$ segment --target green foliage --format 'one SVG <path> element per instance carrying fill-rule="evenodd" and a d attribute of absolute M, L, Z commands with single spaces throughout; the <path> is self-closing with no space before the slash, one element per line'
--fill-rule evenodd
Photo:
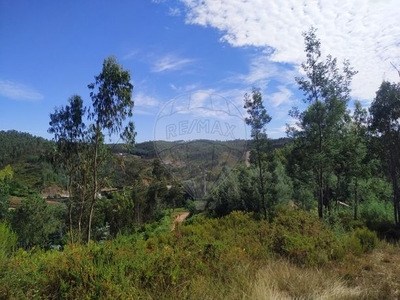
<path fill-rule="evenodd" d="M 10 165 L 7 165 L 4 169 L 0 170 L 0 221 L 4 220 L 8 214 L 9 204 L 10 186 L 10 182 L 13 177 L 13 171 Z"/>
<path fill-rule="evenodd" d="M 244 202 L 241 198 L 241 184 L 239 181 L 239 173 L 245 172 L 247 171 L 243 169 L 231 170 L 225 168 L 221 176 L 221 183 L 214 189 L 209 197 L 208 202 L 208 209 L 210 209 L 218 216 L 222 216 L 226 215 L 235 210 L 246 210 L 246 206 Z"/>
<path fill-rule="evenodd" d="M 270 115 L 269 116 L 264 106 L 260 89 L 253 88 L 252 95 L 245 94 L 244 99 L 244 106 L 249 116 L 245 120 L 247 125 L 251 126 L 251 136 L 253 139 L 253 148 L 252 155 L 254 158 L 251 157 L 257 169 L 258 173 L 257 179 L 259 192 L 261 197 L 261 207 L 265 219 L 267 219 L 267 213 L 269 212 L 269 208 L 274 205 L 267 204 L 266 177 L 264 174 L 265 170 L 265 156 L 267 153 L 268 141 L 265 127 L 272 119 Z"/>
<path fill-rule="evenodd" d="M 393 214 L 393 208 L 390 204 L 392 197 L 392 189 L 390 183 L 384 179 L 377 177 L 373 177 L 366 180 L 361 181 L 359 189 L 360 200 L 360 219 L 366 224 L 369 229 L 381 232 L 387 230 L 390 225 L 394 223 Z"/>
<path fill-rule="evenodd" d="M 380 141 L 382 152 L 382 157 L 387 161 L 386 170 L 392 184 L 393 194 L 394 220 L 396 225 L 400 225 L 400 185 L 399 181 L 400 169 L 400 156 L 398 150 L 400 146 L 400 140 L 399 136 L 400 132 L 400 83 L 392 83 L 384 81 L 377 92 L 374 100 L 371 105 L 370 110 L 371 117 L 370 120 L 370 128 L 377 133 Z"/>
<path fill-rule="evenodd" d="M 99 225 L 108 224 L 111 236 L 114 237 L 121 233 L 128 234 L 134 232 L 135 224 L 134 207 L 134 203 L 129 190 L 125 188 L 125 190 L 112 193 L 110 199 L 103 199 L 99 202 L 97 215 L 103 216 L 103 220 L 101 220 Z"/>
<path fill-rule="evenodd" d="M 343 259 L 348 253 L 356 255 L 372 250 L 376 245 L 376 236 L 366 229 L 361 229 L 338 240 L 317 217 L 303 211 L 279 208 L 272 223 L 255 219 L 253 214 L 236 211 L 222 218 L 212 219 L 198 215 L 177 227 L 174 231 L 170 231 L 171 217 L 167 212 L 159 221 L 143 227 L 141 231 L 131 235 L 117 235 L 114 240 L 97 243 L 92 242 L 87 245 L 66 246 L 63 251 L 35 251 L 27 252 L 20 250 L 6 260 L 0 270 L 0 298 L 22 299 L 26 298 L 49 299 L 187 299 L 243 299 L 243 291 L 250 291 L 254 288 L 249 284 L 262 267 L 275 256 L 286 258 L 303 267 L 329 265 L 331 259 Z M 287 266 L 286 262 L 278 262 L 282 266 Z"/>
<path fill-rule="evenodd" d="M 87 246 L 65 247 L 63 252 L 50 251 L 46 252 L 39 251 L 28 253 L 20 251 L 7 262 L 7 268 L 2 270 L 0 278 L 0 286 L 8 288 L 0 288 L 0 297 L 23 298 L 86 299 L 145 298 L 168 299 L 172 298 L 191 299 L 198 288 L 200 277 L 207 281 L 204 286 L 221 282 L 218 289 L 221 298 L 230 293 L 230 287 L 221 288 L 223 283 L 234 283 L 232 275 L 242 272 L 245 265 L 251 262 L 252 258 L 259 259 L 268 256 L 267 224 L 254 221 L 251 216 L 241 213 L 235 213 L 222 219 L 199 219 L 197 224 L 179 227 L 179 231 L 171 232 L 164 218 L 157 227 L 149 226 L 144 232 L 131 236 L 119 236 L 112 242 L 107 241 L 101 244 L 91 243 Z M 248 278 L 249 273 L 243 274 L 244 278 Z M 20 266 L 12 271 L 16 265 Z"/>
<path fill-rule="evenodd" d="M 194 215 L 195 214 L 198 212 L 197 209 L 195 201 L 191 200 L 187 200 L 185 204 L 185 208 L 190 212 L 190 214 Z"/>
<path fill-rule="evenodd" d="M 267 186 L 268 206 L 268 208 L 271 213 L 276 205 L 287 205 L 292 198 L 293 192 L 292 182 L 290 177 L 286 173 L 285 167 L 280 160 L 275 152 L 271 159 L 269 163 L 269 167 L 270 177 L 266 184 Z"/>
<path fill-rule="evenodd" d="M 361 218 L 370 229 L 378 231 L 389 224 L 393 224 L 393 209 L 389 203 L 375 199 L 371 199 L 362 203 L 360 209 L 360 214 Z"/>
<path fill-rule="evenodd" d="M 327 263 L 329 259 L 333 258 L 331 250 L 338 247 L 338 241 L 334 234 L 317 218 L 301 210 L 295 210 L 279 208 L 271 225 L 273 229 L 272 236 L 272 247 L 273 251 L 299 265 L 315 266 Z"/>
<path fill-rule="evenodd" d="M 375 249 L 378 243 L 378 239 L 376 233 L 371 231 L 366 228 L 360 228 L 362 229 L 357 229 L 353 234 L 360 242 L 363 252 L 370 252 Z"/>
<path fill-rule="evenodd" d="M 261 216 L 264 212 L 259 182 L 259 173 L 257 168 L 251 167 L 240 167 L 233 170 L 225 169 L 222 174 L 223 178 L 220 185 L 216 188 L 210 196 L 208 202 L 208 208 L 211 209 L 216 216 L 224 216 L 236 210 L 242 211 L 253 212 Z M 263 161 L 264 167 L 263 174 L 265 194 L 267 201 L 265 206 L 269 216 L 273 216 L 273 211 L 276 205 L 281 204 L 288 204 L 291 199 L 293 191 L 291 179 L 287 176 L 285 168 L 276 154 L 269 156 L 269 160 Z"/>
<path fill-rule="evenodd" d="M 24 133 L 13 130 L 7 131 L 0 131 L 0 168 L 4 168 L 8 164 L 12 164 L 19 163 L 26 160 L 31 156 L 35 155 L 39 155 L 44 152 L 50 147 L 51 143 L 43 138 L 39 137 L 35 137 L 28 133 Z"/>
<path fill-rule="evenodd" d="M 15 251 L 17 244 L 17 235 L 13 232 L 11 228 L 8 224 L 4 222 L 0 222 L 0 268 L 7 258 Z"/>
<path fill-rule="evenodd" d="M 336 167 L 336 162 L 341 161 L 338 157 L 341 145 L 337 144 L 342 138 L 347 126 L 348 115 L 347 104 L 350 98 L 350 85 L 352 78 L 356 73 L 352 69 L 348 61 L 344 62 L 342 72 L 337 66 L 337 60 L 329 55 L 325 60 L 321 58 L 321 46 L 320 41 L 316 36 L 316 29 L 312 28 L 303 34 L 305 43 L 306 61 L 302 63 L 302 68 L 307 76 L 296 78 L 299 87 L 304 93 L 304 102 L 310 105 L 302 112 L 295 108 L 290 112 L 291 116 L 298 120 L 297 127 L 289 127 L 289 132 L 295 139 L 294 151 L 298 152 L 295 157 L 300 159 L 294 162 L 301 168 L 296 175 L 298 179 L 305 173 L 312 172 L 312 181 L 314 185 L 314 192 L 318 200 L 318 214 L 321 219 L 324 213 L 324 209 L 330 206 L 329 192 L 333 187 L 328 184 L 329 178 Z"/>
<path fill-rule="evenodd" d="M 340 246 L 333 249 L 333 255 L 335 259 L 343 259 L 346 255 L 347 254 L 351 254 L 357 256 L 361 256 L 363 252 L 363 250 L 359 239 L 353 235 L 351 235 L 353 234 L 343 235 L 340 241 Z"/>
<path fill-rule="evenodd" d="M 83 101 L 80 96 L 74 95 L 69 100 L 69 105 L 56 110 L 50 116 L 49 133 L 53 134 L 57 148 L 53 151 L 51 160 L 56 168 L 60 168 L 68 178 L 67 188 L 70 195 L 68 201 L 69 234 L 71 239 L 71 243 L 75 242 L 74 232 L 77 231 L 77 242 L 84 238 L 88 243 L 91 239 L 93 228 L 95 207 L 98 201 L 101 190 L 107 186 L 108 177 L 111 172 L 110 161 L 111 147 L 104 147 L 104 134 L 112 135 L 119 134 L 121 139 L 129 146 L 133 146 L 135 137 L 134 124 L 129 121 L 127 126 L 124 126 L 126 119 L 132 117 L 132 111 L 134 104 L 132 97 L 133 86 L 130 81 L 130 73 L 122 68 L 117 62 L 115 58 L 111 56 L 104 60 L 101 73 L 95 77 L 95 82 L 88 85 L 92 102 L 89 108 L 83 107 Z M 82 121 L 85 117 L 93 123 L 88 126 Z M 106 224 L 97 228 L 101 228 L 105 228 Z"/>
<path fill-rule="evenodd" d="M 333 255 L 336 259 L 340 259 L 344 258 L 346 254 L 351 254 L 356 256 L 360 256 L 364 253 L 368 253 L 375 249 L 378 243 L 378 239 L 376 233 L 371 231 L 366 228 L 359 228 L 349 233 L 340 237 L 339 246 L 334 248 Z"/>
<path fill-rule="evenodd" d="M 28 249 L 37 246 L 41 248 L 48 248 L 54 243 L 60 243 L 57 239 L 61 234 L 63 230 L 63 216 L 65 213 L 64 206 L 60 204 L 49 205 L 39 196 L 35 195 L 22 200 L 21 206 L 12 213 L 11 218 L 11 223 L 13 230 L 17 233 L 19 246 Z"/>

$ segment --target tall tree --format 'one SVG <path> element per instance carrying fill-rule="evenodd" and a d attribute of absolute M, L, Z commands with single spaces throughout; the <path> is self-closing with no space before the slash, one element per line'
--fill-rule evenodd
<path fill-rule="evenodd" d="M 346 123 L 347 113 L 347 104 L 350 98 L 350 85 L 352 78 L 356 73 L 350 66 L 350 64 L 346 59 L 343 64 L 343 70 L 341 73 L 337 66 L 337 60 L 328 55 L 326 59 L 322 61 L 321 54 L 321 45 L 320 41 L 316 36 L 316 29 L 312 28 L 303 34 L 305 42 L 306 61 L 301 64 L 306 76 L 295 78 L 304 95 L 304 103 L 309 104 L 308 108 L 301 113 L 296 107 L 289 114 L 298 120 L 297 127 L 290 128 L 290 132 L 296 140 L 300 148 L 303 148 L 303 153 L 308 156 L 307 161 L 311 164 L 315 182 L 316 192 L 318 199 L 318 215 L 322 219 L 324 207 L 329 207 L 329 198 L 326 192 L 328 178 L 332 170 L 332 162 L 337 152 L 336 140 L 340 139 L 340 135 Z"/>
<path fill-rule="evenodd" d="M 54 113 L 50 114 L 50 119 L 48 132 L 54 135 L 53 139 L 56 143 L 56 149 L 51 155 L 51 159 L 54 164 L 66 174 L 67 178 L 67 188 L 69 195 L 67 204 L 68 208 L 68 219 L 70 241 L 73 245 L 75 241 L 73 214 L 76 213 L 82 217 L 85 199 L 81 197 L 81 193 L 77 192 L 77 186 L 73 186 L 78 180 L 79 176 L 78 174 L 82 168 L 85 158 L 83 156 L 85 148 L 86 126 L 83 121 L 84 116 L 87 108 L 83 106 L 83 101 L 80 96 L 74 95 L 69 100 L 69 105 L 56 109 Z M 78 224 L 78 237 L 82 236 L 80 222 Z M 81 183 L 80 189 L 84 188 Z"/>
<path fill-rule="evenodd" d="M 101 152 L 104 141 L 104 132 L 110 136 L 114 134 L 119 134 L 122 140 L 133 145 L 135 136 L 134 125 L 131 121 L 125 128 L 124 123 L 127 117 L 132 117 L 132 112 L 134 104 L 132 97 L 133 86 L 130 81 L 130 72 L 122 68 L 117 62 L 115 58 L 112 56 L 104 60 L 102 71 L 98 76 L 95 76 L 95 82 L 88 85 L 88 87 L 91 91 L 90 96 L 92 100 L 92 106 L 89 110 L 89 119 L 93 121 L 92 130 L 92 174 L 93 185 L 88 227 L 88 235 L 87 240 L 90 241 L 91 237 L 91 231 L 94 209 L 96 203 L 101 189 L 100 173 L 105 161 L 104 157 Z"/>
<path fill-rule="evenodd" d="M 368 115 L 366 109 L 362 108 L 360 101 L 355 101 L 355 108 L 353 113 L 352 120 L 349 132 L 349 138 L 346 142 L 347 146 L 347 160 L 345 160 L 346 165 L 348 172 L 346 173 L 352 177 L 353 185 L 354 209 L 354 214 L 353 216 L 354 220 L 358 220 L 359 196 L 359 179 L 364 177 L 365 171 L 365 165 L 363 162 L 366 156 L 367 152 L 366 142 L 367 122 Z"/>
<path fill-rule="evenodd" d="M 82 99 L 78 96 L 73 96 L 70 100 L 70 105 L 55 111 L 50 117 L 51 119 L 49 132 L 54 134 L 54 139 L 57 143 L 56 161 L 61 162 L 70 178 L 69 189 L 72 196 L 80 199 L 79 204 L 79 212 L 75 217 L 79 233 L 83 232 L 83 223 L 86 227 L 86 240 L 90 243 L 91 237 L 94 209 L 100 195 L 101 189 L 105 186 L 107 179 L 107 162 L 111 154 L 110 148 L 104 146 L 105 135 L 111 136 L 119 135 L 121 140 L 130 145 L 134 144 L 135 135 L 134 124 L 125 120 L 131 117 L 134 104 L 132 97 L 133 86 L 130 81 L 130 73 L 117 63 L 115 58 L 111 56 L 104 60 L 101 73 L 95 77 L 95 82 L 88 85 L 92 104 L 88 109 L 84 108 Z M 82 121 L 83 116 L 92 122 L 87 128 Z M 70 222 L 72 225 L 72 201 L 70 207 Z"/>
<path fill-rule="evenodd" d="M 399 185 L 400 167 L 400 156 L 399 152 L 400 142 L 400 84 L 392 83 L 384 81 L 377 92 L 375 98 L 370 107 L 370 128 L 376 132 L 381 141 L 387 163 L 388 171 L 391 181 L 393 189 L 393 197 L 394 217 L 396 225 L 400 227 L 400 189 Z"/>
<path fill-rule="evenodd" d="M 252 153 L 258 172 L 258 176 L 260 188 L 261 202 L 264 218 L 267 219 L 266 189 L 265 176 L 266 162 L 263 158 L 265 155 L 268 142 L 265 126 L 272 120 L 270 116 L 265 108 L 263 103 L 262 94 L 258 88 L 253 88 L 251 97 L 247 92 L 244 97 L 244 107 L 247 111 L 248 115 L 245 119 L 246 124 L 251 127 L 251 136 L 253 140 L 254 150 Z"/>

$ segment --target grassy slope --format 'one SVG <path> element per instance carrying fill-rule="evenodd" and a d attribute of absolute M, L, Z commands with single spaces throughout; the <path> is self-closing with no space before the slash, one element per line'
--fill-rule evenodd
<path fill-rule="evenodd" d="M 278 251 L 276 245 L 281 242 L 281 232 L 287 229 L 304 237 L 304 242 L 312 239 L 316 242 L 331 235 L 314 217 L 309 218 L 301 212 L 288 214 L 303 223 L 283 224 L 287 221 L 281 216 L 272 224 L 254 220 L 248 215 L 238 213 L 219 219 L 195 218 L 189 219 L 172 231 L 170 230 L 171 216 L 157 224 L 147 225 L 145 231 L 131 236 L 120 236 L 114 240 L 99 244 L 92 243 L 88 246 L 66 247 L 63 252 L 53 251 L 34 251 L 30 253 L 19 251 L 6 261 L 0 264 L 0 299 L 84 299 L 290 299 L 397 299 L 400 295 L 400 247 L 382 243 L 373 252 L 353 254 L 351 250 L 341 258 L 318 259 L 316 266 L 305 265 L 304 254 L 313 257 L 312 253 L 302 252 L 302 244 L 292 246 L 290 253 Z M 340 241 L 335 241 L 330 247 L 341 245 Z"/>

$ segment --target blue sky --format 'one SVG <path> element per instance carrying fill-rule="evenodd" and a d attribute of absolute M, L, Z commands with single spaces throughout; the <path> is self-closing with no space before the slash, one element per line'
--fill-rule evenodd
<path fill-rule="evenodd" d="M 212 95 L 213 101 L 224 99 L 242 111 L 244 93 L 251 91 L 252 86 L 261 88 L 265 105 L 273 119 L 266 129 L 269 136 L 275 138 L 285 136 L 285 123 L 294 123 L 287 114 L 291 107 L 301 105 L 301 96 L 294 80 L 294 76 L 301 76 L 300 63 L 305 59 L 302 33 L 312 26 L 318 28 L 317 34 L 322 43 L 323 55 L 331 54 L 340 61 L 347 58 L 359 73 L 354 77 L 352 97 L 367 106 L 372 100 L 382 80 L 398 81 L 399 77 L 390 62 L 400 67 L 400 0 L 282 0 L 221 0 L 166 0 L 104 1 L 0 0 L 0 130 L 13 129 L 49 138 L 48 129 L 49 115 L 55 108 L 66 104 L 69 97 L 77 93 L 90 105 L 90 100 L 87 86 L 101 70 L 103 59 L 113 54 L 120 64 L 130 71 L 134 88 L 133 97 L 135 101 L 133 120 L 136 124 L 137 142 L 154 140 L 157 121 L 170 99 L 186 99 L 192 95 Z M 215 132 L 221 132 L 229 127 L 222 116 L 208 115 Z M 246 130 L 242 130 L 234 137 L 244 137 Z M 186 121 L 180 121 L 184 132 Z M 206 118 L 209 111 L 200 115 Z M 190 116 L 195 121 L 198 116 Z M 179 118 L 170 117 L 177 122 Z"/>

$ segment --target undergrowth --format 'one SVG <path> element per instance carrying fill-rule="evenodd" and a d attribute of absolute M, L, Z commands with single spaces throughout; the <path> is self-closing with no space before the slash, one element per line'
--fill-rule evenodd
<path fill-rule="evenodd" d="M 358 255 L 373 250 L 377 242 L 376 236 L 365 228 L 352 232 L 340 239 L 322 222 L 302 210 L 279 210 L 271 223 L 254 219 L 252 215 L 240 212 L 234 212 L 224 218 L 212 219 L 198 215 L 177 226 L 174 231 L 170 231 L 170 219 L 161 219 L 159 223 L 150 225 L 133 235 L 119 235 L 114 240 L 84 245 L 67 246 L 63 251 L 33 250 L 29 252 L 18 250 L 10 257 L 2 261 L 0 268 L 0 299 L 224 299 L 339 299 L 357 299 L 366 293 L 356 288 L 348 288 L 340 278 L 331 278 L 321 270 L 330 268 L 332 264 L 341 263 L 349 252 Z M 314 279 L 305 281 L 301 276 Z M 276 294 L 281 298 L 272 298 Z M 327 293 L 332 296 L 321 296 Z"/>

